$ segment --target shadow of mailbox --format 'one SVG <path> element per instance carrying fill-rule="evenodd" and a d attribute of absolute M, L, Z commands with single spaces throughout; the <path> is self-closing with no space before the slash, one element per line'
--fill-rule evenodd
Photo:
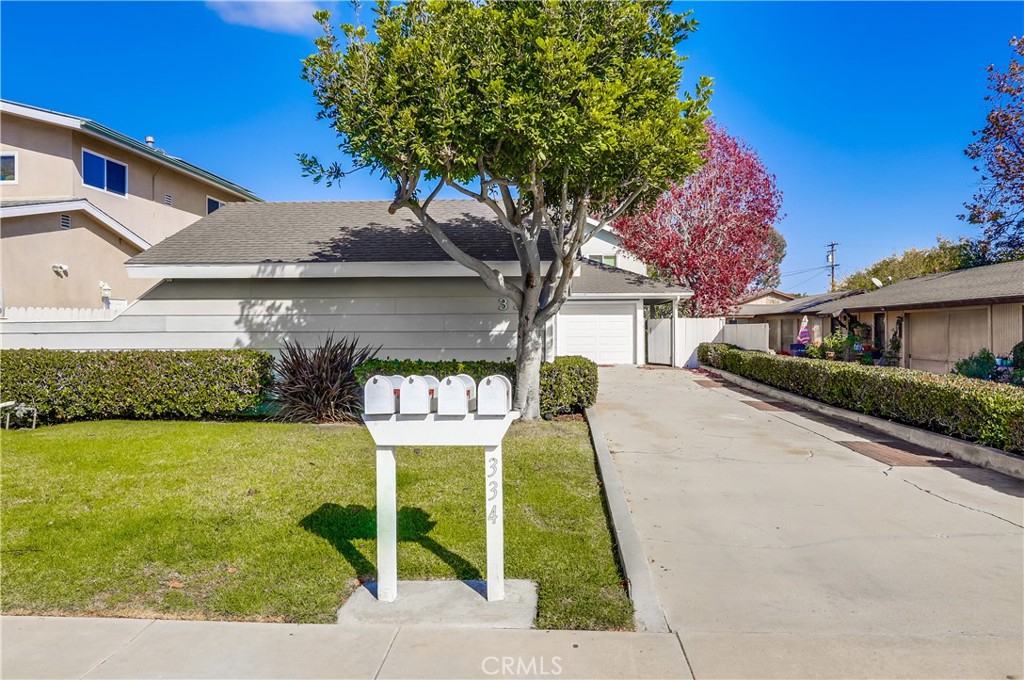
<path fill-rule="evenodd" d="M 375 566 L 352 542 L 359 540 L 376 540 L 376 509 L 356 504 L 343 506 L 332 503 L 324 503 L 317 510 L 300 520 L 299 527 L 328 541 L 353 568 L 360 578 L 372 577 L 376 572 Z M 432 553 L 449 566 L 455 577 L 460 580 L 473 580 L 481 578 L 481 572 L 465 558 L 440 544 L 429 535 L 436 525 L 430 514 L 418 507 L 403 507 L 398 510 L 398 541 L 417 544 Z"/>

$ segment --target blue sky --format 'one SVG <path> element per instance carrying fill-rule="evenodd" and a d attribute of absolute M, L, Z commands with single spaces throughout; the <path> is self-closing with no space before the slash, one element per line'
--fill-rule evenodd
<path fill-rule="evenodd" d="M 697 2 L 677 5 L 694 9 L 701 28 L 680 47 L 688 57 L 684 86 L 691 87 L 698 74 L 715 77 L 714 114 L 733 134 L 747 140 L 777 176 L 787 217 L 779 226 L 789 243 L 783 288 L 810 293 L 828 288 L 827 270 L 805 271 L 825 264 L 825 243 L 839 241 L 840 276 L 904 248 L 932 246 L 937 236 L 974 235 L 973 229 L 955 218 L 977 181 L 962 151 L 984 119 L 985 67 L 1009 62 L 1008 38 L 1024 34 L 1024 3 L 925 3 Z M 308 85 L 299 78 L 299 61 L 311 51 L 315 28 L 307 17 L 319 3 L 85 2 L 5 2 L 0 5 L 0 97 L 86 117 L 140 139 L 153 134 L 159 147 L 250 188 L 267 200 L 330 200 L 389 197 L 389 187 L 367 174 L 355 175 L 334 189 L 315 185 L 301 175 L 294 154 L 305 151 L 329 158 L 336 151 L 333 135 L 316 116 Z M 350 17 L 348 5 L 327 3 Z"/>

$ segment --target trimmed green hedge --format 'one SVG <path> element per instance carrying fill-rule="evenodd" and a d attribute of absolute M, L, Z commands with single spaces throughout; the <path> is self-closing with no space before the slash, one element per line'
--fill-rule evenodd
<path fill-rule="evenodd" d="M 578 356 L 564 356 L 541 365 L 540 385 L 541 389 L 541 413 L 545 417 L 571 413 L 579 413 L 596 402 L 598 383 L 597 365 L 591 360 Z M 356 369 L 356 375 L 361 384 L 374 375 L 432 375 L 439 378 L 462 373 L 470 376 L 477 382 L 488 376 L 498 374 L 506 376 L 515 384 L 515 363 L 511 361 L 502 362 L 488 361 L 434 361 L 387 359 L 374 359 L 364 363 Z"/>
<path fill-rule="evenodd" d="M 920 427 L 959 438 L 1016 452 L 1024 452 L 1024 388 L 950 374 L 943 375 L 901 368 L 868 366 L 850 363 L 781 356 L 744 350 L 724 344 L 703 343 L 698 348 L 698 358 L 702 364 L 716 368 L 835 406 Z"/>
<path fill-rule="evenodd" d="M 0 352 L 0 401 L 15 401 L 37 407 L 41 420 L 52 422 L 121 418 L 134 419 L 179 418 L 191 419 L 212 416 L 233 416 L 255 411 L 261 404 L 272 381 L 272 356 L 263 352 L 243 349 L 231 350 L 166 351 L 140 350 L 79 352 L 62 350 L 19 349 Z"/>

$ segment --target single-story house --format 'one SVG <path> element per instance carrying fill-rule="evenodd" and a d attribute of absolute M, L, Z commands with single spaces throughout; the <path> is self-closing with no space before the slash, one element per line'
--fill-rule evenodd
<path fill-rule="evenodd" d="M 931 275 L 900 281 L 857 296 L 838 300 L 836 305 L 813 308 L 812 313 L 840 317 L 851 316 L 872 328 L 871 337 L 877 347 L 884 348 L 895 331 L 901 334 L 902 366 L 939 373 L 948 373 L 956 362 L 986 347 L 998 356 L 1008 355 L 1014 345 L 1024 340 L 1024 260 Z"/>
<path fill-rule="evenodd" d="M 838 321 L 833 322 L 831 316 L 818 314 L 817 308 L 830 304 L 860 293 L 860 291 L 835 291 L 820 294 L 798 297 L 789 301 L 774 304 L 740 305 L 736 314 L 728 318 L 730 323 L 767 323 L 769 327 L 769 348 L 775 351 L 789 350 L 791 345 L 797 342 L 797 337 L 803 317 L 807 315 L 812 343 L 820 343 L 825 336 L 831 334 L 838 325 Z"/>
<path fill-rule="evenodd" d="M 362 343 L 382 346 L 381 356 L 433 359 L 504 359 L 514 356 L 517 318 L 512 302 L 489 291 L 475 273 L 450 259 L 407 210 L 389 215 L 387 201 L 230 203 L 126 262 L 129 277 L 163 280 L 116 318 L 102 322 L 52 323 L 4 322 L 0 328 L 4 346 L 82 349 L 152 348 L 175 349 L 245 347 L 276 350 L 285 338 L 312 344 L 327 333 L 358 335 Z M 688 288 L 657 281 L 610 263 L 608 237 L 591 239 L 575 267 L 568 300 L 545 330 L 545 358 L 580 354 L 603 364 L 641 364 L 646 363 L 644 305 L 685 300 L 693 294 Z M 430 211 L 454 243 L 512 280 L 521 275 L 513 242 L 486 206 L 467 200 L 434 200 Z M 554 253 L 542 238 L 541 259 L 549 263 Z M 623 254 L 622 262 L 640 268 Z"/>
<path fill-rule="evenodd" d="M 767 312 L 765 305 L 777 305 L 795 300 L 799 296 L 776 289 L 769 289 L 755 292 L 737 301 L 735 307 L 724 315 L 728 323 L 743 323 L 760 313 Z"/>

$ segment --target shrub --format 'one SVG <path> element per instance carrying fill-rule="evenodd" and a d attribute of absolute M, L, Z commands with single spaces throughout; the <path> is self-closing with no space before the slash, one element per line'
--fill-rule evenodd
<path fill-rule="evenodd" d="M 824 350 L 833 352 L 837 355 L 843 353 L 847 340 L 847 333 L 842 329 L 838 329 L 824 338 L 822 343 Z"/>
<path fill-rule="evenodd" d="M 356 367 L 374 357 L 380 348 L 359 347 L 358 338 L 335 340 L 331 333 L 319 344 L 311 349 L 286 340 L 275 364 L 276 379 L 272 391 L 276 404 L 275 419 L 296 422 L 331 422 L 360 420 L 362 408 L 362 387 L 355 374 Z"/>
<path fill-rule="evenodd" d="M 1018 370 L 1024 370 L 1024 341 L 1021 341 L 1014 346 L 1011 351 L 1011 355 L 1014 368 Z"/>
<path fill-rule="evenodd" d="M 921 427 L 959 438 L 1018 452 L 1024 452 L 1024 390 L 1015 386 L 972 379 L 959 375 L 942 375 L 900 368 L 865 366 L 855 364 L 791 358 L 728 348 L 704 342 L 698 349 L 698 358 L 704 364 L 832 405 Z"/>
<path fill-rule="evenodd" d="M 995 357 L 992 352 L 987 349 L 982 349 L 976 353 L 955 363 L 953 371 L 955 373 L 970 378 L 985 380 L 991 379 L 997 365 Z"/>
<path fill-rule="evenodd" d="M 540 378 L 540 413 L 546 418 L 569 413 L 579 413 L 596 402 L 598 383 L 597 365 L 591 360 L 577 356 L 565 356 L 542 364 Z M 490 375 L 505 375 L 515 384 L 515 363 L 511 361 L 431 361 L 392 359 L 371 359 L 356 368 L 356 375 L 361 385 L 374 375 L 432 375 L 438 378 L 462 373 L 470 376 L 477 382 Z"/>
<path fill-rule="evenodd" d="M 245 349 L 180 351 L 137 350 L 80 352 L 64 350 L 19 349 L 0 352 L 0 400 L 17 402 L 36 407 L 43 422 L 120 418 L 137 419 L 172 418 L 193 419 L 212 416 L 233 416 L 255 411 L 262 403 L 272 380 L 272 356 L 263 352 Z"/>

